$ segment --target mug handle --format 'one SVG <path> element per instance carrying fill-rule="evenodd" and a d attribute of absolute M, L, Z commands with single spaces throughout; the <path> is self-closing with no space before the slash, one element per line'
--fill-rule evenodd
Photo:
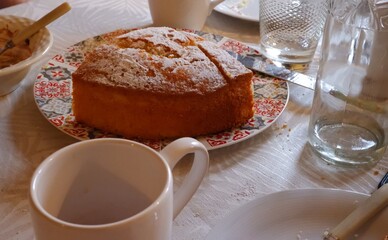
<path fill-rule="evenodd" d="M 225 0 L 211 0 L 210 2 L 208 15 L 210 15 L 212 11 L 216 6 L 224 1 Z"/>
<path fill-rule="evenodd" d="M 167 162 L 171 169 L 173 169 L 177 163 L 186 155 L 190 153 L 194 153 L 194 158 L 192 166 L 188 174 L 185 178 L 182 184 L 179 189 L 175 192 L 173 197 L 174 201 L 173 206 L 173 218 L 175 218 L 191 198 L 199 186 L 207 171 L 209 164 L 209 156 L 207 150 L 204 145 L 195 139 L 187 137 L 185 137 L 176 140 L 166 146 L 160 153 L 164 158 Z"/>

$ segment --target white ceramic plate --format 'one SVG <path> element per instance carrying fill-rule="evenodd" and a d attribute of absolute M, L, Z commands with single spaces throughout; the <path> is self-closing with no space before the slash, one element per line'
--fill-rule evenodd
<path fill-rule="evenodd" d="M 255 239 L 272 240 L 322 240 L 322 233 L 326 230 L 335 226 L 343 219 L 359 204 L 369 196 L 366 195 L 348 191 L 329 189 L 302 189 L 298 190 L 289 190 L 270 194 L 252 201 L 234 211 L 223 220 L 219 222 L 206 238 L 206 240 L 251 240 Z M 363 228 L 358 230 L 350 239 L 355 240 L 383 240 L 388 233 L 388 208 L 387 208 L 371 219 Z"/>
<path fill-rule="evenodd" d="M 89 50 L 104 38 L 104 34 L 83 41 L 67 48 L 65 51 L 54 56 L 47 64 L 43 66 L 34 83 L 34 98 L 39 109 L 47 120 L 58 129 L 67 134 L 80 140 L 84 140 L 105 137 L 122 137 L 116 135 L 86 126 L 76 122 L 72 110 L 72 84 L 71 75 L 83 61 L 85 53 Z M 285 108 L 289 97 L 289 91 L 287 82 L 257 73 L 253 77 L 255 109 L 254 117 L 247 122 L 244 126 L 231 130 L 197 138 L 209 150 L 228 146 L 243 141 L 260 133 L 270 126 L 278 118 Z M 257 51 L 237 41 L 221 36 L 197 31 L 196 34 L 200 35 L 210 41 L 217 43 L 221 48 L 241 54 L 259 54 Z M 151 141 L 138 140 L 158 151 L 168 144 L 171 140 L 161 141 Z"/>
<path fill-rule="evenodd" d="M 237 18 L 250 21 L 258 22 L 259 20 L 259 0 L 227 0 L 216 6 L 215 10 L 226 15 Z"/>

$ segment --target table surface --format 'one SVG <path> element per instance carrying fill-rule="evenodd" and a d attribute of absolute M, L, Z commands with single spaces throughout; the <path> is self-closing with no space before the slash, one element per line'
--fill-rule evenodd
<path fill-rule="evenodd" d="M 203 239 L 214 226 L 232 211 L 252 200 L 270 193 L 291 189 L 314 188 L 331 188 L 349 190 L 369 194 L 375 190 L 379 181 L 388 170 L 388 154 L 372 169 L 344 169 L 328 165 L 315 156 L 307 144 L 307 131 L 313 91 L 289 83 L 290 95 L 288 105 L 282 114 L 273 125 L 258 135 L 240 143 L 210 152 L 210 166 L 207 176 L 192 199 L 174 221 L 173 228 L 173 239 Z M 50 154 L 65 146 L 77 142 L 77 140 L 59 131 L 44 118 L 36 106 L 33 95 L 33 84 L 41 66 L 57 53 L 84 39 L 120 28 L 148 27 L 152 23 L 147 0 L 68 0 L 74 9 L 48 27 L 54 36 L 54 45 L 47 55 L 35 65 L 17 90 L 4 97 L 0 97 L 0 239 L 33 239 L 33 232 L 29 215 L 28 200 L 29 183 L 34 170 Z M 207 21 L 203 31 L 226 36 L 256 47 L 259 40 L 259 27 L 257 22 L 246 21 L 224 15 L 214 10 Z M 1 15 L 15 15 L 37 19 L 61 3 L 61 0 L 30 0 L 29 2 L 0 10 Z M 190 161 L 183 161 L 173 171 L 177 186 L 190 166 Z"/>

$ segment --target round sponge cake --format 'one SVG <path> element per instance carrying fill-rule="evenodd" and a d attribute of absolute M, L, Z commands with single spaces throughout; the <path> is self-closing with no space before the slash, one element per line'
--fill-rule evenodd
<path fill-rule="evenodd" d="M 174 138 L 185 136 L 195 136 L 214 133 L 243 125 L 253 116 L 252 72 L 213 43 L 205 40 L 200 36 L 187 32 L 165 27 L 153 27 L 130 31 L 118 30 L 107 35 L 103 44 L 97 46 L 87 54 L 84 61 L 72 75 L 73 83 L 73 111 L 77 121 L 109 132 L 119 134 L 129 138 L 153 139 Z"/>

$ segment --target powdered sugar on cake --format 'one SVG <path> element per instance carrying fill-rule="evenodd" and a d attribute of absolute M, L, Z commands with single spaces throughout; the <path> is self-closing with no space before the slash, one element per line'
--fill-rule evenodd
<path fill-rule="evenodd" d="M 136 49 L 130 48 L 122 49 L 109 45 L 102 45 L 87 57 L 96 59 L 88 63 L 87 79 L 95 81 L 101 84 L 121 86 L 127 88 L 142 90 L 151 89 L 156 92 L 166 92 L 178 94 L 182 92 L 193 92 L 202 93 L 212 91 L 227 84 L 216 67 L 208 59 L 188 58 L 168 58 L 152 55 L 141 49 Z M 82 74 L 81 68 L 79 73 Z"/>
<path fill-rule="evenodd" d="M 197 46 L 196 41 L 201 42 L 206 42 L 199 36 L 193 34 L 189 34 L 169 28 L 148 28 L 129 32 L 120 36 L 115 44 L 104 44 L 94 49 L 87 57 L 91 59 L 86 65 L 80 67 L 77 74 L 87 74 L 86 78 L 101 84 L 120 86 L 137 90 L 152 90 L 156 92 L 162 93 L 167 91 L 170 94 L 191 93 L 202 94 L 212 92 L 226 85 L 228 80 L 208 56 Z M 88 73 L 83 73 L 84 66 L 88 69 Z M 236 67 L 241 73 L 241 66 Z"/>

